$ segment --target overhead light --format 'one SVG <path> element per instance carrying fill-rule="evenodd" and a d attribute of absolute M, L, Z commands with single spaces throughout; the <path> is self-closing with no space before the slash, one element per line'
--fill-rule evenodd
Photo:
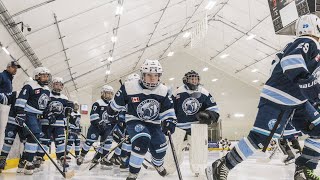
<path fill-rule="evenodd" d="M 31 77 L 28 78 L 31 80 L 33 80 L 33 78 Z"/>
<path fill-rule="evenodd" d="M 228 54 L 223 54 L 219 57 L 223 59 L 231 55 Z"/>
<path fill-rule="evenodd" d="M 187 31 L 188 32 L 185 32 L 183 36 L 184 38 L 188 38 L 189 37 L 191 33 Z"/>
<path fill-rule="evenodd" d="M 116 15 L 121 15 L 123 12 L 123 6 L 117 6 L 116 11 Z"/>
<path fill-rule="evenodd" d="M 107 21 L 103 21 L 105 22 L 103 23 L 105 28 L 109 27 L 108 26 L 108 22 Z"/>
<path fill-rule="evenodd" d="M 113 60 L 113 57 L 109 56 L 107 60 L 110 62 L 114 61 Z"/>
<path fill-rule="evenodd" d="M 108 75 L 112 72 L 110 70 L 106 70 L 106 75 Z"/>
<path fill-rule="evenodd" d="M 215 82 L 219 79 L 214 78 L 216 79 L 212 79 L 212 82 Z"/>
<path fill-rule="evenodd" d="M 112 36 L 111 39 L 112 42 L 116 42 L 117 41 L 117 37 L 116 36 Z"/>
<path fill-rule="evenodd" d="M 236 113 L 235 112 L 234 117 L 238 118 L 246 116 L 245 115 L 241 113 Z"/>
<path fill-rule="evenodd" d="M 203 71 L 208 71 L 208 67 L 204 67 L 206 68 L 203 68 Z"/>
<path fill-rule="evenodd" d="M 167 56 L 169 56 L 169 57 L 174 55 L 174 52 L 172 51 L 170 52 L 169 52 Z"/>
<path fill-rule="evenodd" d="M 251 70 L 251 72 L 257 72 L 258 70 L 259 69 L 255 69 Z"/>
<path fill-rule="evenodd" d="M 169 80 L 171 81 L 175 79 L 176 78 L 170 78 Z"/>
<path fill-rule="evenodd" d="M 255 38 L 257 36 L 255 34 L 251 34 L 245 39 L 247 40 L 251 40 Z"/>
<path fill-rule="evenodd" d="M 3 51 L 8 55 L 10 55 L 10 52 L 5 48 L 7 47 L 2 47 Z"/>
<path fill-rule="evenodd" d="M 222 92 L 221 95 L 226 95 L 226 93 Z"/>
<path fill-rule="evenodd" d="M 256 83 L 260 80 L 254 80 L 251 82 Z"/>
<path fill-rule="evenodd" d="M 209 0 L 208 4 L 205 6 L 206 11 L 207 10 L 211 10 L 215 5 L 217 3 L 216 0 Z"/>

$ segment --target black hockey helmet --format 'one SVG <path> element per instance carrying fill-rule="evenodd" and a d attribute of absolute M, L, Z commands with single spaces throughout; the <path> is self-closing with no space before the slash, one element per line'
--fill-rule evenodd
<path fill-rule="evenodd" d="M 196 90 L 198 87 L 200 83 L 200 77 L 198 73 L 193 70 L 192 70 L 188 72 L 184 75 L 183 79 L 183 83 L 191 90 Z M 199 81 L 198 82 L 197 84 L 192 84 L 188 82 L 188 79 L 192 77 L 197 77 Z"/>

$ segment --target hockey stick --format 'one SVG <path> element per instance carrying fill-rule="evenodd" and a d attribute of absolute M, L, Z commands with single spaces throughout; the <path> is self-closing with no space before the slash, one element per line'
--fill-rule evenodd
<path fill-rule="evenodd" d="M 104 142 L 103 141 L 101 145 L 100 143 L 100 147 L 97 149 L 99 150 L 95 149 L 96 152 L 91 161 L 92 163 L 92 161 L 97 154 L 98 154 L 102 147 L 102 144 L 106 142 L 107 140 L 107 138 Z M 107 137 L 111 136 L 114 130 L 116 129 L 117 125 L 115 125 L 111 130 Z M 100 159 L 102 159 L 101 157 Z"/>
<path fill-rule="evenodd" d="M 123 143 L 129 138 L 127 137 L 125 138 L 119 143 L 114 148 L 110 149 L 108 153 L 98 160 L 98 162 L 94 163 L 89 169 L 89 170 L 93 169 L 96 165 L 100 163 L 102 159 L 107 158 L 115 149 L 123 144 Z"/>
<path fill-rule="evenodd" d="M 63 172 L 66 172 L 66 156 L 68 151 L 67 147 L 68 149 L 67 145 L 68 147 L 69 132 L 69 125 L 70 113 L 67 114 L 67 120 L 66 118 L 67 124 L 66 131 L 65 146 L 64 157 Z"/>
<path fill-rule="evenodd" d="M 97 149 L 98 147 L 92 145 L 95 151 L 97 152 Z M 83 134 L 80 134 L 86 141 L 87 139 Z M 99 146 L 99 148 L 100 148 L 100 147 Z"/>
<path fill-rule="evenodd" d="M 176 153 L 173 142 L 172 138 L 171 133 L 169 130 L 168 133 L 169 141 L 171 148 L 174 159 L 176 167 L 178 174 L 179 180 L 182 180 L 182 177 L 179 165 L 177 158 Z"/>
<path fill-rule="evenodd" d="M 283 136 L 286 127 L 288 125 L 289 121 L 293 119 L 294 113 L 295 112 L 295 109 L 291 112 L 290 116 L 287 118 L 286 123 L 284 124 L 284 126 L 283 126 L 283 130 L 282 130 L 279 138 L 281 138 Z M 266 150 L 275 132 L 275 131 L 280 123 L 278 123 L 278 125 L 276 125 L 277 123 L 274 126 L 272 130 L 272 131 L 274 130 L 274 131 L 273 133 L 272 136 L 270 136 L 272 132 L 270 134 L 268 138 L 271 137 L 270 140 L 268 141 L 268 144 L 265 144 L 265 146 L 264 146 L 263 150 L 262 150 L 264 153 Z M 278 145 L 268 158 L 264 160 L 264 162 L 270 162 L 273 157 L 275 155 L 276 150 L 278 150 Z M 283 115 L 283 112 L 282 115 L 281 115 L 281 112 L 278 117 L 279 118 L 280 115 L 281 115 L 280 120 L 279 122 L 281 121 Z M 277 119 L 277 122 L 279 119 Z M 265 149 L 265 151 L 263 151 Z M 276 127 L 276 128 L 275 128 Z"/>
<path fill-rule="evenodd" d="M 285 111 L 281 111 L 277 118 L 277 120 L 274 125 L 269 135 L 266 140 L 265 139 L 264 146 L 262 152 L 265 152 L 272 138 L 280 123 L 282 119 L 284 112 Z"/>
<path fill-rule="evenodd" d="M 44 152 L 47 156 L 57 169 L 63 177 L 69 179 L 73 177 L 74 175 L 74 171 L 67 172 L 63 172 L 54 161 L 46 151 L 39 141 L 33 133 L 25 123 L 23 123 L 23 126 L 31 136 L 38 145 Z"/>

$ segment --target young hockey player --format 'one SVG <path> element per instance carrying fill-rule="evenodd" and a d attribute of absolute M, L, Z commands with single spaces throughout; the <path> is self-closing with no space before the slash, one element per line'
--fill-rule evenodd
<path fill-rule="evenodd" d="M 268 145 L 266 141 L 277 121 L 281 123 L 276 127 L 274 137 L 279 138 L 283 130 L 286 123 L 294 111 L 294 109 L 302 109 L 305 118 L 292 118 L 292 124 L 297 130 L 301 130 L 305 134 L 310 135 L 305 141 L 302 155 L 295 160 L 296 168 L 294 178 L 296 180 L 315 180 L 320 178 L 314 174 L 313 170 L 317 167 L 320 155 L 320 141 L 319 137 L 320 129 L 320 115 L 312 105 L 319 103 L 319 94 L 320 86 L 315 75 L 318 73 L 319 61 L 320 20 L 316 15 L 309 14 L 300 17 L 296 23 L 296 32 L 297 38 L 286 46 L 282 52 L 276 55 L 275 63 L 272 68 L 271 75 L 263 87 L 258 108 L 259 108 L 254 125 L 248 136 L 240 140 L 230 152 L 222 158 L 217 160 L 210 166 L 206 170 L 208 180 L 226 180 L 230 170 L 247 158 L 252 155 L 260 148 Z"/>
<path fill-rule="evenodd" d="M 59 165 L 63 166 L 64 161 L 65 143 L 65 130 L 66 108 L 69 108 L 69 102 L 67 97 L 60 92 L 63 90 L 64 84 L 63 79 L 59 77 L 54 77 L 52 80 L 52 89 L 50 95 L 50 101 L 47 109 L 44 113 L 44 119 L 41 120 L 42 130 L 43 133 L 40 140 L 44 148 L 48 151 L 50 144 L 50 138 L 53 137 L 56 149 L 55 151 L 58 162 Z M 42 159 L 45 153 L 39 148 L 34 164 L 36 168 L 40 168 Z M 68 164 L 65 165 L 68 167 Z"/>
<path fill-rule="evenodd" d="M 70 152 L 73 144 L 75 145 L 75 154 L 77 158 L 79 158 L 80 152 L 80 140 L 81 126 L 80 127 L 81 114 L 78 112 L 79 108 L 79 103 L 75 101 L 74 104 L 74 108 L 72 113 L 71 113 L 69 125 L 69 130 L 68 147 L 68 152 Z"/>
<path fill-rule="evenodd" d="M 80 165 L 83 163 L 85 155 L 86 155 L 94 142 L 98 140 L 100 135 L 100 144 L 99 153 L 94 157 L 93 162 L 94 163 L 98 162 L 98 160 L 106 155 L 111 147 L 112 143 L 112 136 L 111 131 L 113 128 L 115 121 L 115 116 L 110 116 L 107 112 L 107 107 L 109 107 L 110 100 L 113 98 L 114 91 L 112 87 L 108 85 L 104 85 L 101 90 L 101 99 L 97 100 L 92 106 L 90 116 L 90 120 L 91 124 L 88 130 L 86 142 L 83 145 L 80 156 L 77 160 L 77 164 Z M 113 164 L 105 157 L 100 163 L 102 168 L 106 168 L 107 169 L 111 168 Z"/>
<path fill-rule="evenodd" d="M 47 85 L 49 81 L 50 76 L 50 72 L 47 68 L 43 67 L 39 67 L 34 70 L 33 79 L 35 80 L 29 82 L 25 84 L 20 92 L 15 104 L 16 112 L 16 123 L 22 127 L 24 122 L 36 137 L 39 140 L 41 136 L 41 128 L 40 119 L 42 118 L 43 112 L 47 107 L 48 103 L 50 99 L 50 91 Z M 35 167 L 33 163 L 34 158 L 38 149 L 38 145 L 34 139 L 32 138 L 30 134 L 26 134 L 26 142 L 24 148 L 23 156 L 26 157 L 26 160 L 22 162 L 20 167 L 24 165 L 24 174 L 29 175 L 33 174 Z"/>
<path fill-rule="evenodd" d="M 155 168 L 161 176 L 166 176 L 166 171 L 163 166 L 163 159 L 166 152 L 167 146 L 165 134 L 174 133 L 176 122 L 176 118 L 173 107 L 173 104 L 168 92 L 168 88 L 161 83 L 162 67 L 158 60 L 146 60 L 140 68 L 141 75 L 141 79 L 125 82 L 112 100 L 108 109 L 109 114 L 116 114 L 121 111 L 126 111 L 126 128 L 131 139 L 132 149 L 129 164 L 129 174 L 126 180 L 136 180 L 146 153 L 149 149 L 152 156 L 152 162 Z"/>

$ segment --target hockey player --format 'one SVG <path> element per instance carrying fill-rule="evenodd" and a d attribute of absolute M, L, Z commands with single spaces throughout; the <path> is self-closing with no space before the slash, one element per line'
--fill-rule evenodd
<path fill-rule="evenodd" d="M 200 85 L 200 77 L 198 73 L 192 70 L 189 72 L 187 72 L 183 78 L 184 85 L 180 86 L 173 94 L 173 99 L 175 110 L 177 117 L 177 127 L 185 130 L 189 136 L 191 133 L 191 124 L 200 123 L 206 124 L 210 124 L 218 121 L 219 115 L 219 111 L 217 105 L 212 96 L 205 88 Z"/>
<path fill-rule="evenodd" d="M 128 133 L 131 138 L 132 148 L 129 164 L 129 174 L 126 180 L 136 180 L 146 153 L 149 149 L 152 156 L 152 162 L 155 168 L 161 176 L 166 176 L 166 171 L 163 166 L 163 159 L 165 155 L 167 147 L 165 136 L 165 134 L 174 133 L 176 122 L 176 118 L 173 107 L 172 101 L 168 93 L 168 88 L 161 83 L 162 67 L 158 60 L 146 60 L 140 68 L 141 75 L 141 79 L 125 82 L 118 91 L 110 104 L 110 108 L 108 110 L 109 114 L 115 114 L 121 111 L 126 111 L 126 126 Z"/>
<path fill-rule="evenodd" d="M 59 165 L 63 166 L 64 161 L 65 141 L 65 129 L 66 109 L 69 109 L 69 102 L 67 97 L 61 93 L 64 87 L 64 83 L 62 78 L 58 77 L 54 77 L 52 80 L 52 89 L 50 95 L 50 101 L 47 109 L 44 114 L 44 119 L 41 120 L 42 130 L 42 135 L 40 139 L 42 144 L 44 148 L 48 151 L 50 144 L 50 139 L 52 136 L 55 143 L 56 150 L 55 151 L 58 162 Z M 40 168 L 42 159 L 45 154 L 40 148 L 38 151 L 34 164 L 36 168 Z M 68 167 L 68 164 L 65 165 Z"/>
<path fill-rule="evenodd" d="M 7 66 L 6 70 L 5 70 L 1 73 L 0 74 L 0 104 L 6 105 L 10 105 L 11 107 L 10 108 L 9 115 L 7 123 L 5 130 L 4 144 L 3 145 L 0 156 L 0 173 L 5 167 L 6 163 L 6 159 L 10 151 L 17 133 L 19 134 L 20 141 L 22 142 L 24 138 L 23 139 L 23 135 L 21 127 L 17 125 L 15 121 L 15 117 L 14 106 L 16 99 L 16 92 L 12 92 L 13 88 L 12 86 L 12 82 L 13 78 L 16 73 L 18 68 L 22 68 L 21 67 L 16 61 L 11 61 Z"/>
<path fill-rule="evenodd" d="M 69 126 L 70 130 L 68 141 L 68 152 L 70 152 L 73 144 L 75 144 L 75 154 L 77 158 L 79 158 L 80 152 L 80 137 L 79 137 L 81 132 L 81 128 L 80 124 L 81 114 L 78 112 L 79 108 L 79 103 L 75 101 L 74 104 L 74 108 L 72 114 L 71 112 L 70 121 L 70 125 Z"/>
<path fill-rule="evenodd" d="M 25 84 L 20 92 L 15 104 L 16 112 L 16 121 L 18 125 L 22 127 L 24 122 L 26 124 L 38 139 L 40 139 L 41 131 L 40 119 L 42 116 L 43 112 L 46 108 L 50 99 L 50 91 L 47 85 L 49 81 L 50 76 L 50 72 L 47 68 L 43 67 L 39 67 L 34 70 L 33 79 L 35 80 L 29 82 Z M 24 174 L 29 175 L 33 174 L 35 167 L 33 163 L 34 158 L 38 149 L 38 146 L 36 142 L 31 136 L 32 135 L 26 134 L 26 141 L 24 149 L 23 156 L 26 157 L 26 161 L 20 163 L 25 165 L 24 170 Z"/>
<path fill-rule="evenodd" d="M 209 125 L 218 121 L 219 117 L 219 111 L 216 102 L 212 96 L 204 87 L 200 85 L 200 77 L 198 73 L 192 70 L 187 72 L 182 79 L 183 85 L 174 91 L 172 97 L 174 105 L 175 112 L 177 117 L 177 127 L 182 129 L 186 131 L 186 135 L 184 139 L 180 138 L 182 142 L 178 142 L 178 132 L 173 138 L 176 144 L 175 144 L 177 155 L 179 160 L 179 164 L 181 164 L 183 160 L 183 150 L 191 141 L 191 124 L 207 124 Z M 166 168 L 172 167 L 172 163 L 169 163 L 169 159 L 166 159 Z M 189 160 L 191 161 L 192 157 L 192 146 L 191 148 Z M 175 168 L 170 168 L 170 173 L 174 173 L 171 171 L 175 171 Z M 195 174 L 200 173 L 194 171 Z M 191 167 L 192 163 L 190 162 Z"/>
<path fill-rule="evenodd" d="M 77 160 L 77 164 L 80 165 L 82 164 L 85 156 L 88 152 L 94 142 L 98 140 L 100 135 L 100 145 L 99 152 L 95 158 L 94 156 L 93 163 L 98 162 L 98 159 L 104 157 L 108 152 L 111 147 L 112 143 L 112 138 L 111 131 L 113 128 L 115 121 L 115 116 L 110 116 L 107 112 L 107 107 L 109 107 L 110 100 L 113 98 L 114 92 L 113 88 L 108 85 L 104 85 L 101 90 L 101 99 L 97 100 L 92 106 L 90 116 L 90 120 L 91 124 L 88 130 L 86 142 L 83 145 L 80 156 Z M 113 165 L 107 158 L 103 158 L 100 163 L 102 168 L 110 169 Z"/>
<path fill-rule="evenodd" d="M 122 145 L 117 148 L 116 148 L 115 152 L 113 156 L 110 160 L 116 165 L 120 165 L 120 170 L 123 171 L 127 171 L 127 170 L 129 166 L 129 160 L 131 152 L 131 148 L 130 137 L 129 139 L 125 141 Z M 125 113 L 127 113 L 123 111 L 119 113 L 118 119 L 118 128 L 114 130 L 113 134 L 113 138 L 118 144 L 121 140 L 121 137 L 127 136 L 128 134 L 126 130 L 125 129 L 126 125 L 125 124 Z M 128 75 L 125 82 L 127 82 L 140 79 L 140 75 L 135 73 Z"/>
<path fill-rule="evenodd" d="M 296 159 L 295 180 L 315 180 L 320 178 L 314 174 L 313 170 L 316 168 L 320 155 L 320 141 L 319 137 L 320 129 L 320 115 L 311 104 L 319 102 L 319 94 L 320 86 L 317 81 L 315 75 L 317 74 L 319 63 L 319 56 L 320 20 L 316 15 L 309 14 L 300 17 L 296 23 L 296 34 L 298 38 L 284 48 L 283 52 L 276 55 L 276 59 L 271 71 L 271 75 L 264 86 L 261 94 L 258 113 L 253 127 L 248 136 L 240 140 L 230 152 L 222 158 L 217 160 L 210 166 L 206 170 L 207 178 L 211 180 L 226 180 L 230 170 L 254 153 L 258 149 L 266 145 L 270 142 L 265 142 L 278 119 L 280 123 L 275 132 L 274 137 L 279 138 L 286 122 L 296 108 L 301 108 L 307 119 L 300 120 L 294 118 L 292 122 L 295 128 L 310 136 L 305 141 L 302 155 Z"/>

